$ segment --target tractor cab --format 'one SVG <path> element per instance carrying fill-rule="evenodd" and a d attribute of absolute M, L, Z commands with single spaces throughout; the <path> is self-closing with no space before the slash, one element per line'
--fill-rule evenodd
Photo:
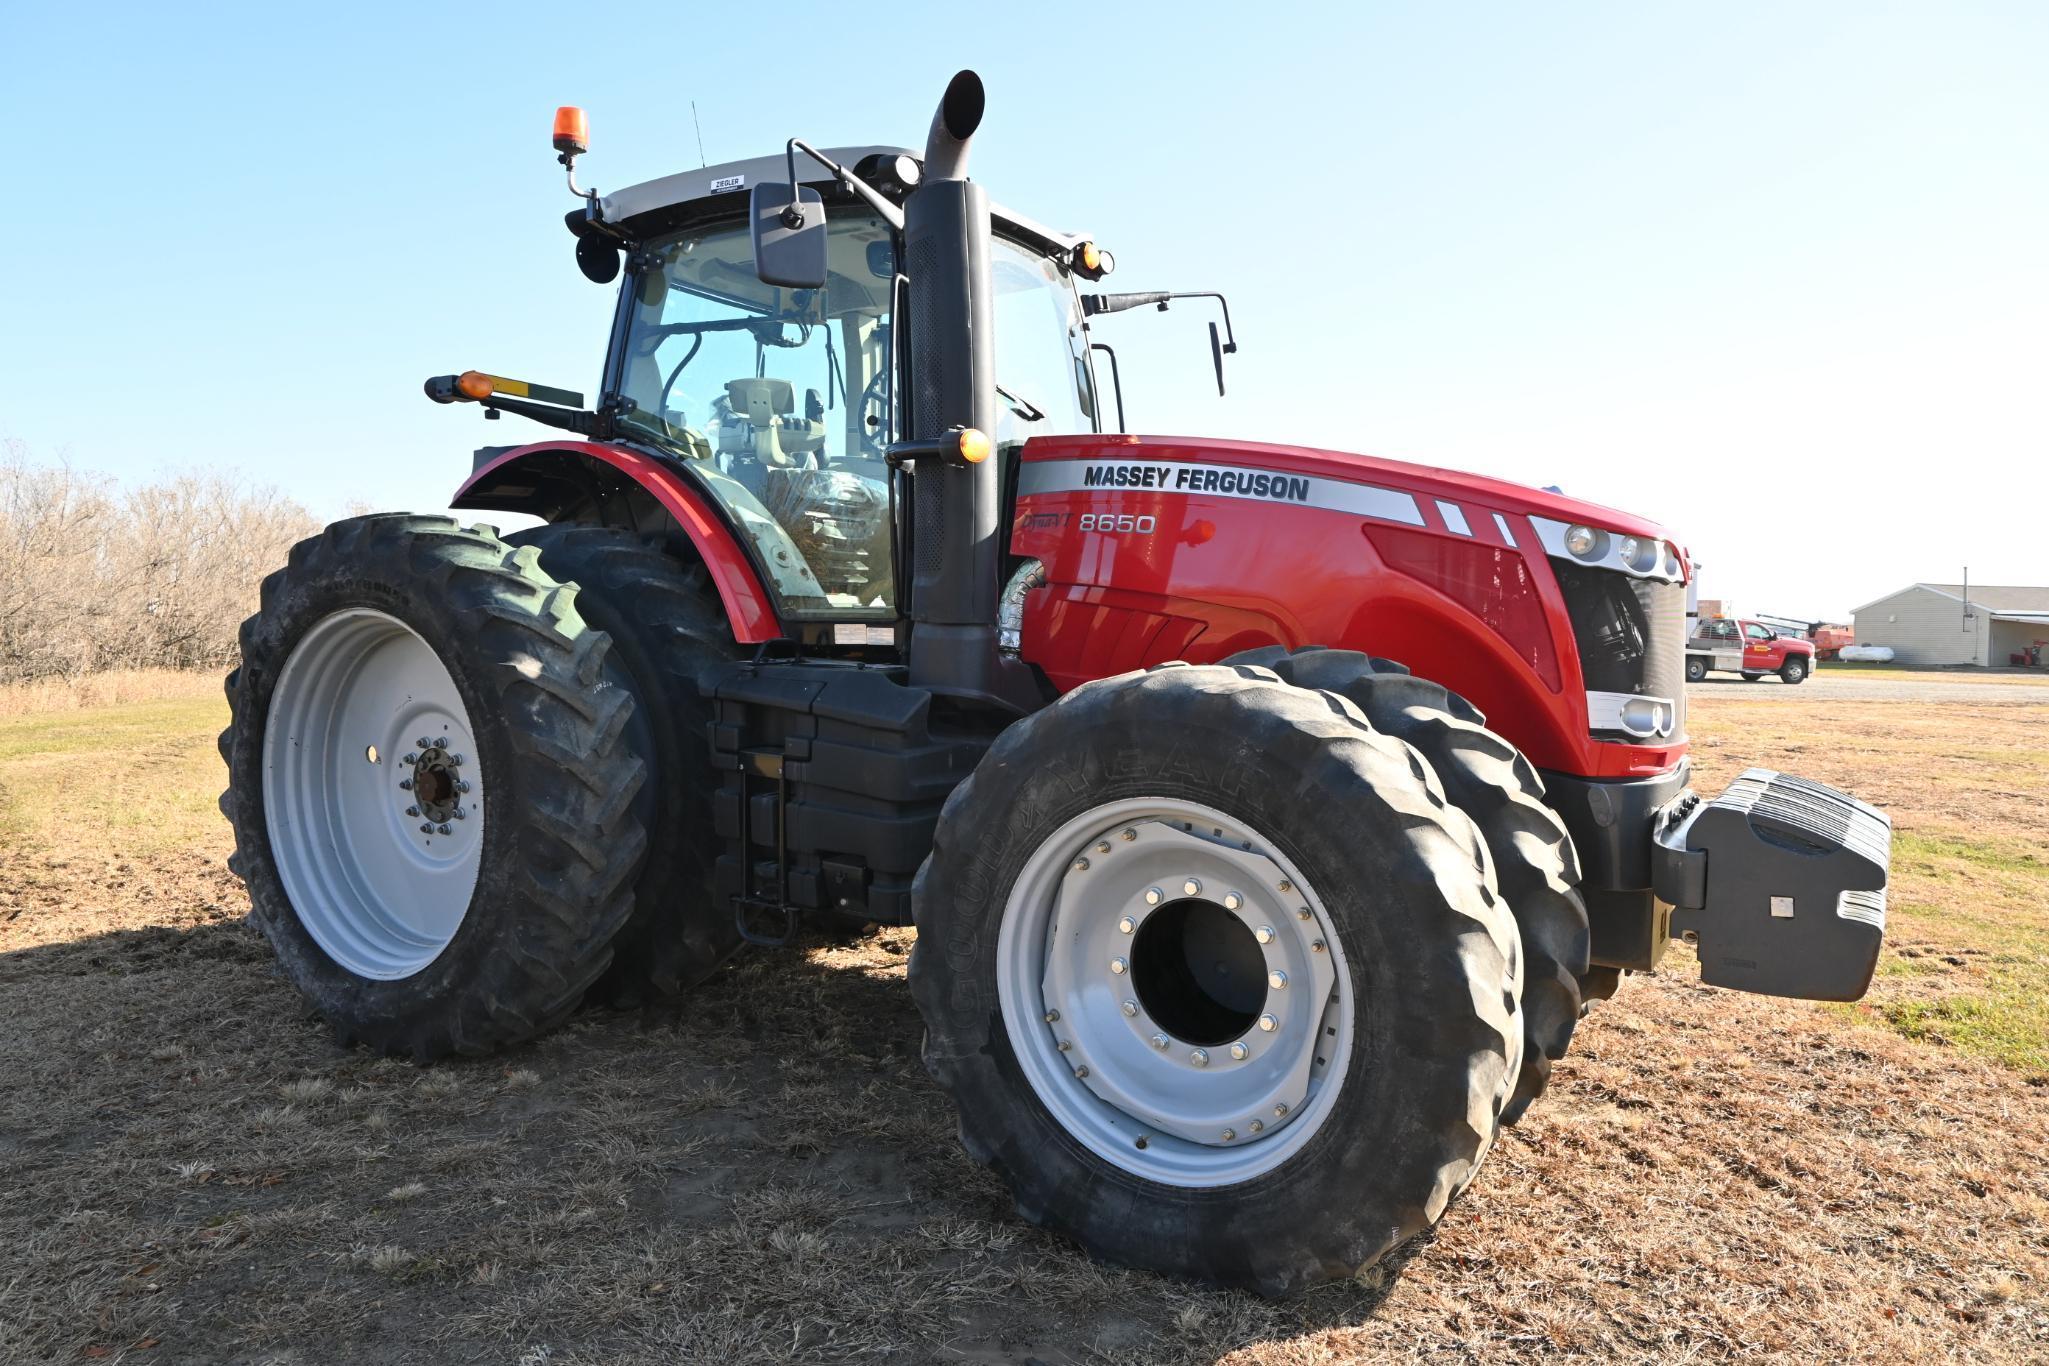
<path fill-rule="evenodd" d="M 840 185 L 834 173 L 815 161 L 805 193 L 818 196 L 823 267 L 815 287 L 769 284 L 758 270 L 749 214 L 755 187 L 786 182 L 784 158 L 758 158 L 665 177 L 598 198 L 569 218 L 587 273 L 602 280 L 624 270 L 601 404 L 615 438 L 655 447 L 682 461 L 751 544 L 784 620 L 893 621 L 902 613 L 893 554 L 890 447 L 908 434 L 903 375 L 918 339 L 895 326 L 908 290 L 901 223 Z M 993 211 L 990 251 L 998 406 L 990 435 L 1002 464 L 1031 436 L 1095 432 L 1099 410 L 1073 262 L 1081 242 L 999 209 Z M 911 153 L 871 146 L 826 151 L 893 201 L 903 198 L 919 172 Z"/>

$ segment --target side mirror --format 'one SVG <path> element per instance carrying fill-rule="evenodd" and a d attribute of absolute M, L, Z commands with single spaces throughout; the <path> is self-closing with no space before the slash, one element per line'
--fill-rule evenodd
<path fill-rule="evenodd" d="M 819 191 L 808 187 L 766 182 L 755 184 L 750 197 L 751 234 L 756 274 L 766 284 L 790 288 L 815 289 L 826 285 L 828 260 L 825 208 Z"/>

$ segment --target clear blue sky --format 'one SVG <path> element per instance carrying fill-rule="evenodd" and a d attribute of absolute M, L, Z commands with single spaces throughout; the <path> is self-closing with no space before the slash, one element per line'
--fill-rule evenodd
<path fill-rule="evenodd" d="M 1211 390 L 1202 315 L 1130 313 L 1101 325 L 1122 354 L 1133 427 L 1301 442 L 1498 473 L 1660 517 L 1707 563 L 1705 588 L 1751 609 L 1832 615 L 1916 579 L 2049 582 L 2049 4 L 1714 3 L 963 7 L 490 5 L 485 7 L 13 5 L 0 12 L 0 119 L 13 149 L 0 220 L 0 435 L 130 482 L 177 467 L 233 467 L 334 516 L 349 504 L 440 509 L 474 447 L 536 429 L 426 403 L 421 378 L 471 366 L 592 390 L 612 299 L 575 272 L 547 125 L 558 102 L 589 108 L 595 145 L 582 173 L 603 190 L 696 164 L 692 99 L 712 162 L 769 152 L 784 140 L 918 143 L 946 77 L 974 65 L 991 96 L 973 167 L 999 200 L 1046 222 L 1093 232 L 1119 255 L 1118 287 L 1223 288 L 1243 343 L 1223 402 Z"/>

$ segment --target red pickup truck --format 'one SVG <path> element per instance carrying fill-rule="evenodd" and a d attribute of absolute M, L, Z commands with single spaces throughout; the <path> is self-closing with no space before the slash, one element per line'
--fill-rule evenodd
<path fill-rule="evenodd" d="M 1816 646 L 1810 641 L 1780 634 L 1760 622 L 1727 617 L 1708 617 L 1696 619 L 1686 645 L 1686 679 L 1690 682 L 1702 681 L 1710 671 L 1741 673 L 1746 681 L 1756 681 L 1768 673 L 1776 673 L 1787 684 L 1801 684 L 1812 672 Z"/>

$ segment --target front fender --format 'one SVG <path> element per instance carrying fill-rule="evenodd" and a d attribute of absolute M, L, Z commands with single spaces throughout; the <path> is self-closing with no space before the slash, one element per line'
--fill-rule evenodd
<path fill-rule="evenodd" d="M 776 639 L 784 634 L 772 600 L 740 544 L 710 501 L 684 475 L 638 450 L 608 443 L 572 440 L 531 444 L 492 453 L 463 484 L 449 504 L 453 508 L 521 512 L 551 521 L 590 520 L 640 530 L 628 492 L 637 488 L 667 513 L 694 545 L 720 597 L 736 642 L 750 645 Z"/>

